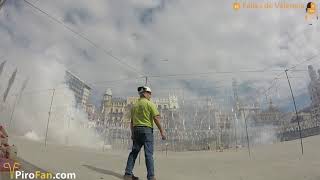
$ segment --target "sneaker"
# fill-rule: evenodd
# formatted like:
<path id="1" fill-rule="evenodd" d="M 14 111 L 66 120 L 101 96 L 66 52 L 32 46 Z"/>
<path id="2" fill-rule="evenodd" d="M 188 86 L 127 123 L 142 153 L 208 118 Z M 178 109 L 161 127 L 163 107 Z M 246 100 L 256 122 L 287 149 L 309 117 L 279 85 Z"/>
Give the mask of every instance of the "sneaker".
<path id="1" fill-rule="evenodd" d="M 123 179 L 124 177 L 124 180 L 139 180 L 139 178 L 134 176 L 135 175 L 124 175 Z"/>

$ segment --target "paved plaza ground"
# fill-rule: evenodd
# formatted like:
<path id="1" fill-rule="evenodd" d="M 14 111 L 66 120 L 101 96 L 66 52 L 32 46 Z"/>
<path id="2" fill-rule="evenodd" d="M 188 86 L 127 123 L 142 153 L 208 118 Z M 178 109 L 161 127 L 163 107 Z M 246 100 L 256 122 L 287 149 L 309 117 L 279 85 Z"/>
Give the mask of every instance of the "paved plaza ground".
<path id="1" fill-rule="evenodd" d="M 201 152 L 169 152 L 167 157 L 164 151 L 155 153 L 156 171 L 158 180 L 173 180 L 177 179 L 186 180 L 269 180 L 320 180 L 320 135 L 303 139 L 304 145 L 304 156 L 301 155 L 300 142 L 296 141 L 285 142 L 271 145 L 265 145 L 252 148 L 251 157 L 249 157 L 247 149 L 231 150 L 220 152 L 211 151 Z M 43 142 L 36 142 L 20 138 L 13 138 L 11 142 L 15 144 L 19 147 L 19 156 L 26 161 L 35 167 L 39 167 L 50 172 L 75 172 L 78 180 L 118 180 L 122 176 L 127 157 L 128 152 L 114 151 L 106 151 L 73 147 L 68 147 L 50 144 L 45 148 Z M 144 180 L 146 175 L 143 156 L 140 165 L 138 160 L 135 169 L 135 174 Z M 30 170 L 30 164 L 23 167 Z"/>

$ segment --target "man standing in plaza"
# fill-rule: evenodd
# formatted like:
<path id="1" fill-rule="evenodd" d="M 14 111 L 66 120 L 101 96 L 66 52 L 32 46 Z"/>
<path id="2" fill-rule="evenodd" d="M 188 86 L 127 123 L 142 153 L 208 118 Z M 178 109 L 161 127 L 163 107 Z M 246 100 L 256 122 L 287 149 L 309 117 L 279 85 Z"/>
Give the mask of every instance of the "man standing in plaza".
<path id="1" fill-rule="evenodd" d="M 154 164 L 153 153 L 154 149 L 153 126 L 154 122 L 159 129 L 163 141 L 166 139 L 163 129 L 160 123 L 160 115 L 154 103 L 150 102 L 151 94 L 151 88 L 144 86 L 141 87 L 138 87 L 138 92 L 140 96 L 138 100 L 133 106 L 131 110 L 131 129 L 133 144 L 131 153 L 129 155 L 125 171 L 124 180 L 137 180 L 140 178 L 133 176 L 133 169 L 138 155 L 143 145 L 144 146 L 145 158 L 147 170 L 147 180 L 155 180 L 154 168 Z"/>

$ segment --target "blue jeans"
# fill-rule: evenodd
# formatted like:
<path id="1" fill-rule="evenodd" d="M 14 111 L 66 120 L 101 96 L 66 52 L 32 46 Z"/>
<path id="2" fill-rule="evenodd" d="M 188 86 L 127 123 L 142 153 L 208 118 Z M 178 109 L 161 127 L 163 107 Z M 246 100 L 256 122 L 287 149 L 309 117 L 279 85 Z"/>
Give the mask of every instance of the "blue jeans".
<path id="1" fill-rule="evenodd" d="M 154 177 L 154 163 L 153 156 L 154 146 L 153 129 L 148 127 L 134 127 L 133 132 L 133 144 L 131 153 L 129 155 L 126 168 L 125 171 L 125 175 L 133 175 L 133 169 L 138 155 L 142 147 L 143 145 L 144 147 L 145 157 L 145 161 L 147 169 L 147 178 L 148 180 Z"/>

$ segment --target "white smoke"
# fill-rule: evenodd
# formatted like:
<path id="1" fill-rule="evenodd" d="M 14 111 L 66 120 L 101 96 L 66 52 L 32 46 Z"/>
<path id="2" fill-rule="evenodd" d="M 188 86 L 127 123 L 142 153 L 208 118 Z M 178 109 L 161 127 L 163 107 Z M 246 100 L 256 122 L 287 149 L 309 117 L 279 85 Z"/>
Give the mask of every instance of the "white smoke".
<path id="1" fill-rule="evenodd" d="M 259 127 L 252 127 L 253 129 L 252 128 L 251 132 L 255 132 L 254 136 L 252 136 L 250 140 L 253 145 L 262 144 L 272 144 L 279 141 L 277 137 L 276 131 L 276 127 L 272 126 L 268 125 L 270 126 L 265 125 L 267 126 Z"/>
<path id="2" fill-rule="evenodd" d="M 53 97 L 52 107 L 49 122 L 48 135 L 47 133 L 48 144 L 55 143 L 79 146 L 93 147 L 101 144 L 100 138 L 93 129 L 84 128 L 88 121 L 87 114 L 82 110 L 75 108 L 75 100 L 74 93 L 69 89 L 65 83 L 65 74 L 66 68 L 62 63 L 58 62 L 56 57 L 64 57 L 57 48 L 50 48 L 41 56 L 36 57 L 31 60 L 19 60 L 11 63 L 21 69 L 21 73 L 17 73 L 18 79 L 13 86 L 8 98 L 8 102 L 1 105 L 7 108 L 2 108 L 1 117 L 3 117 L 2 121 L 8 128 L 10 117 L 16 97 L 14 94 L 18 93 L 22 86 L 24 77 L 28 76 L 30 79 L 26 88 L 16 106 L 9 131 L 11 134 L 25 137 L 32 140 L 41 141 L 45 139 L 51 99 Z M 55 95 L 53 96 L 53 89 L 55 89 Z"/>
<path id="3" fill-rule="evenodd" d="M 253 113 L 245 116 L 241 116 L 234 121 L 233 128 L 236 129 L 237 135 L 236 133 L 237 143 L 242 146 L 247 146 L 249 139 L 249 142 L 250 146 L 263 145 L 268 144 L 272 144 L 278 142 L 279 142 L 277 131 L 278 127 L 269 123 L 268 125 L 266 121 L 266 124 L 256 123 L 255 121 L 260 118 L 258 112 L 255 114 Z"/>
<path id="4" fill-rule="evenodd" d="M 29 132 L 28 132 L 23 136 L 26 138 L 33 141 L 40 141 L 43 140 L 39 137 L 40 136 L 35 133 L 37 132 L 31 131 Z"/>

